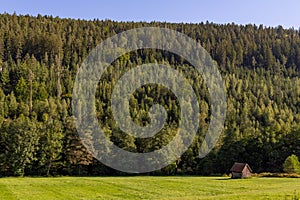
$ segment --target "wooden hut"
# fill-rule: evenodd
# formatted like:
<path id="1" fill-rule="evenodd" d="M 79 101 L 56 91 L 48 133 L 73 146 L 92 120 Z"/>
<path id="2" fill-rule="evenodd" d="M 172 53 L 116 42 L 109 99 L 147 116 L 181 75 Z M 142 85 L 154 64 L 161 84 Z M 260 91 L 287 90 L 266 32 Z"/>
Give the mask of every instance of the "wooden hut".
<path id="1" fill-rule="evenodd" d="M 251 177 L 252 171 L 252 170 L 248 164 L 246 163 L 234 163 L 234 164 L 231 169 L 232 170 L 230 170 L 232 174 L 232 178 L 246 178 Z"/>

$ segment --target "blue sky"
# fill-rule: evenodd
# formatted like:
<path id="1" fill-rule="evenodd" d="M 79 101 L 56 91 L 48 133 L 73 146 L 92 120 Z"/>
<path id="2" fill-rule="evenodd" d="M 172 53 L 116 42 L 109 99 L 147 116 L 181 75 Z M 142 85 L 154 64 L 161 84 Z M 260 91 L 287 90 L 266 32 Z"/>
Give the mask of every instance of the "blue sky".
<path id="1" fill-rule="evenodd" d="M 38 15 L 36 14 L 49 15 L 70 18 L 92 19 L 96 18 L 101 19 L 110 19 L 120 21 L 156 21 L 179 22 L 191 22 L 195 23 L 208 21 L 218 23 L 229 23 L 233 22 L 237 24 L 249 24 L 247 23 L 263 24 L 266 26 L 273 26 L 282 25 L 286 28 L 293 27 L 298 30 L 300 26 L 300 0 L 253 0 L 249 1 L 237 0 L 184 0 L 180 1 L 176 0 L 114 0 L 25 0 L 0 0 L 0 13 L 13 13 L 14 11 L 18 14 L 23 14 Z"/>

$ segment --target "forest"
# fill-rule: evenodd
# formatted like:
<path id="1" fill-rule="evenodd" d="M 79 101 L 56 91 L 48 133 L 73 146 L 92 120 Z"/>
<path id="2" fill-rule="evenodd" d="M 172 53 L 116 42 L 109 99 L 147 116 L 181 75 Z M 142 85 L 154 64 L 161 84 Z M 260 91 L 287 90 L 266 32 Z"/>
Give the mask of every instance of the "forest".
<path id="1" fill-rule="evenodd" d="M 127 71 L 142 63 L 169 63 L 184 74 L 190 82 L 197 94 L 200 109 L 199 128 L 195 140 L 188 150 L 175 162 L 162 169 L 148 174 L 155 175 L 171 175 L 176 174 L 207 175 L 229 173 L 230 168 L 234 162 L 247 162 L 255 172 L 282 172 L 285 159 L 292 154 L 300 157 L 300 31 L 299 30 L 257 25 L 216 24 L 208 22 L 195 24 L 156 22 L 119 22 L 108 20 L 85 20 L 65 19 L 49 16 L 19 16 L 15 14 L 0 14 L 0 176 L 98 175 L 125 175 L 98 162 L 85 147 L 79 138 L 74 121 L 72 109 L 72 97 L 74 82 L 79 68 L 91 50 L 107 38 L 127 30 L 140 27 L 164 27 L 181 32 L 196 40 L 211 56 L 218 65 L 226 87 L 227 101 L 227 115 L 223 131 L 216 146 L 205 158 L 199 158 L 199 149 L 210 120 L 210 102 L 207 89 L 201 76 L 182 58 L 168 52 L 152 49 L 143 49 L 124 54 L 112 63 L 98 84 L 96 106 L 98 122 L 104 127 L 106 136 L 115 144 L 124 149 L 134 152 L 148 152 L 161 147 L 171 140 L 178 125 L 179 106 L 177 98 L 166 88 L 150 84 L 142 87 L 133 94 L 130 103 L 130 113 L 136 124 L 145 125 L 149 123 L 148 107 L 157 102 L 168 111 L 167 124 L 155 138 L 151 140 L 137 138 L 124 134 L 114 121 L 110 105 L 110 96 L 116 81 Z"/>

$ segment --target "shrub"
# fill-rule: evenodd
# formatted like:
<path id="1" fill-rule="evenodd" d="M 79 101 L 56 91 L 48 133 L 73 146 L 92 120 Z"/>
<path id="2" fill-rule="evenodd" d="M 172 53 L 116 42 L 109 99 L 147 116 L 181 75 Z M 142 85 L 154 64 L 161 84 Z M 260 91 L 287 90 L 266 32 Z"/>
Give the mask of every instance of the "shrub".
<path id="1" fill-rule="evenodd" d="M 292 155 L 288 157 L 287 157 L 283 165 L 283 168 L 284 172 L 289 173 L 295 173 L 299 174 L 300 172 L 300 164 L 297 156 L 296 155 Z"/>

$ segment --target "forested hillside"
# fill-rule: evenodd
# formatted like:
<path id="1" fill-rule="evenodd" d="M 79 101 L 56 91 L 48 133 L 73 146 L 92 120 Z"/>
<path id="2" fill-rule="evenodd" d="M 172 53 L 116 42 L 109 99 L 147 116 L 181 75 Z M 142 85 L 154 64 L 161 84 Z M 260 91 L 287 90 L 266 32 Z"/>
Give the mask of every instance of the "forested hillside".
<path id="1" fill-rule="evenodd" d="M 149 141 L 126 136 L 116 125 L 111 114 L 110 102 L 111 82 L 116 82 L 123 72 L 139 64 L 156 62 L 161 63 L 169 63 L 183 72 L 192 84 L 198 96 L 201 113 L 197 137 L 191 147 L 178 161 L 153 174 L 207 174 L 227 172 L 235 161 L 248 162 L 255 172 L 271 171 L 280 173 L 285 159 L 292 154 L 300 155 L 300 34 L 298 30 L 249 25 L 243 26 L 233 24 L 219 25 L 211 23 L 190 24 L 116 22 L 108 20 L 96 20 L 90 21 L 56 18 L 49 16 L 37 16 L 37 17 L 2 14 L 0 18 L 0 176 L 17 175 L 89 175 L 116 174 L 120 173 L 105 166 L 92 157 L 80 142 L 72 115 L 72 93 L 74 81 L 79 67 L 90 51 L 105 39 L 123 31 L 138 27 L 164 27 L 181 32 L 198 41 L 210 54 L 218 64 L 227 90 L 227 116 L 224 130 L 217 145 L 209 155 L 201 160 L 198 156 L 199 149 L 210 120 L 209 95 L 201 76 L 180 57 L 167 52 L 150 49 L 139 50 L 122 56 L 109 67 L 103 80 L 100 81 L 96 104 L 99 123 L 104 126 L 108 137 L 120 147 L 135 152 L 145 152 L 157 149 L 171 140 L 178 124 L 178 102 L 168 89 L 152 85 L 146 85 L 134 93 L 130 102 L 130 109 L 133 120 L 142 125 L 149 123 L 148 109 L 154 102 L 158 102 L 165 107 L 168 113 L 168 126 L 157 136 L 158 140 Z"/>

